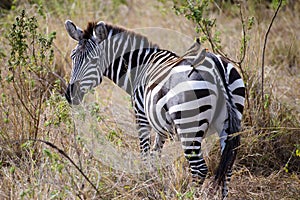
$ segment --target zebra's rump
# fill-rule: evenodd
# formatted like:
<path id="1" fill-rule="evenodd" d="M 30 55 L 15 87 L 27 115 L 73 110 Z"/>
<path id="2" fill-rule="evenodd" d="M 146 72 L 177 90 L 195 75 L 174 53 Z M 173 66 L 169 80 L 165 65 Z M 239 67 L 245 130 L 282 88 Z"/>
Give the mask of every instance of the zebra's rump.
<path id="1" fill-rule="evenodd" d="M 181 129 L 189 129 L 197 132 L 198 128 L 205 124 L 209 125 L 213 118 L 214 112 L 216 108 L 217 100 L 219 95 L 217 83 L 213 73 L 213 66 L 209 61 L 205 61 L 202 65 L 198 67 L 198 70 L 189 76 L 190 73 L 193 68 L 189 65 L 185 65 L 184 61 L 179 64 L 180 65 L 166 67 L 162 70 L 162 73 L 157 74 L 147 83 L 145 95 L 145 107 L 148 119 L 153 128 L 158 132 L 163 135 L 167 132 L 172 132 L 174 126 L 180 125 Z M 203 133 L 199 134 L 203 137 L 204 131 Z"/>

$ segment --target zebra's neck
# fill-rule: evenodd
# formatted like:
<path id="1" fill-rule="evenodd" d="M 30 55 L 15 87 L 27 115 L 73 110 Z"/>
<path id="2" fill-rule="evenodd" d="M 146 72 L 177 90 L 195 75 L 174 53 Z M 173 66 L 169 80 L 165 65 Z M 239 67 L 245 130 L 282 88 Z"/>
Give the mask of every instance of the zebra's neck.
<path id="1" fill-rule="evenodd" d="M 104 73 L 104 75 L 110 79 L 123 89 L 127 91 L 131 95 L 134 88 L 139 82 L 149 66 L 153 65 L 153 63 L 150 63 L 158 52 L 166 51 L 158 48 L 158 46 L 151 43 L 147 38 L 143 36 L 121 28 L 108 25 L 108 37 L 104 44 L 105 58 L 107 67 Z"/>

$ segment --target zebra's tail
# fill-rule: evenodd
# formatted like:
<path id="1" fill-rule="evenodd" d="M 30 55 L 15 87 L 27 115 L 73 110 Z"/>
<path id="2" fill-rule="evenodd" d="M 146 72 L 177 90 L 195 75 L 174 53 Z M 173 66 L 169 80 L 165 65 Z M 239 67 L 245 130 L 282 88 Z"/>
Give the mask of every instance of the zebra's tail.
<path id="1" fill-rule="evenodd" d="M 216 172 L 215 179 L 218 185 L 221 185 L 225 179 L 226 174 L 228 170 L 232 168 L 234 162 L 237 154 L 237 148 L 239 147 L 240 143 L 240 135 L 234 134 L 240 131 L 240 122 L 239 118 L 238 118 L 232 102 L 227 102 L 228 116 L 228 128 L 225 130 L 228 135 L 226 140 L 225 141 L 225 147 L 222 153 L 220 162 Z"/>

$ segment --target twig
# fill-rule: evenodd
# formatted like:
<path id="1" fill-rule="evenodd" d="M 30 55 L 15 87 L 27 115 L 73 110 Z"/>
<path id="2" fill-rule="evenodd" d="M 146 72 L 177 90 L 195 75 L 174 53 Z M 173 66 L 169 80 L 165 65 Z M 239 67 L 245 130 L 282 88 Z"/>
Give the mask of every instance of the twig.
<path id="1" fill-rule="evenodd" d="M 41 142 L 47 145 L 56 150 L 62 155 L 70 161 L 71 163 L 81 174 L 95 190 L 97 193 L 98 194 L 99 194 L 99 190 L 97 188 L 91 181 L 78 166 L 63 150 L 57 147 L 57 146 L 50 142 L 44 140 L 38 139 L 24 139 L 20 140 L 15 140 L 10 142 L 17 143 L 18 143 L 22 141 L 30 141 Z M 5 145 L 3 144 L 1 144 L 0 142 L 0 145 Z M 6 144 L 8 143 L 4 143 Z"/>
<path id="2" fill-rule="evenodd" d="M 242 24 L 242 28 L 243 34 L 242 40 L 243 44 L 242 42 L 242 47 L 241 47 L 243 51 L 241 52 L 242 54 L 240 59 L 238 63 L 239 64 L 243 63 L 244 59 L 245 59 L 246 51 L 247 41 L 246 36 L 245 23 L 242 11 L 242 7 L 240 3 L 239 5 L 240 19 Z"/>
<path id="3" fill-rule="evenodd" d="M 23 95 L 19 93 L 17 88 L 18 88 L 17 84 L 13 78 L 13 87 L 15 91 L 15 92 L 17 95 L 18 99 L 27 112 L 31 118 L 35 121 L 37 120 L 35 116 L 34 116 L 30 110 L 26 105 L 24 102 L 22 97 L 24 96 L 24 97 L 27 95 Z M 30 101 L 29 101 L 30 103 L 32 102 Z"/>
<path id="4" fill-rule="evenodd" d="M 216 47 L 215 42 L 214 42 L 211 34 L 207 28 L 208 27 L 203 27 L 199 22 L 198 24 L 201 30 L 204 34 L 205 35 L 206 35 L 209 42 L 212 48 L 213 52 L 218 54 L 225 58 L 229 61 L 234 64 L 238 64 L 240 62 L 235 60 L 234 60 L 227 56 L 228 55 L 221 50 Z"/>
<path id="5" fill-rule="evenodd" d="M 263 103 L 264 101 L 264 71 L 265 63 L 264 65 L 265 57 L 265 52 L 268 36 L 270 32 L 271 28 L 276 17 L 282 4 L 282 0 L 280 0 L 280 1 L 274 14 L 268 28 L 266 33 L 265 35 L 263 48 L 262 55 L 262 62 L 261 71 L 262 75 L 260 76 L 262 76 L 261 83 L 261 97 Z M 263 105 L 262 107 L 263 115 L 263 119 L 265 119 L 265 110 Z"/>
<path id="6" fill-rule="evenodd" d="M 244 70 L 243 69 L 242 65 L 246 56 L 247 41 L 246 37 L 247 35 L 245 25 L 245 21 L 243 15 L 242 9 L 242 5 L 240 4 L 239 3 L 240 18 L 242 26 L 242 34 L 243 32 L 242 41 L 242 50 L 241 55 L 242 53 L 240 60 L 236 63 L 241 73 L 244 80 L 248 80 L 248 75 L 246 78 L 246 74 Z M 246 94 L 246 99 L 248 107 L 250 107 L 250 99 L 249 101 L 250 96 L 248 86 L 248 82 L 246 81 L 244 81 Z M 252 117 L 250 114 L 249 117 L 250 124 L 252 127 Z"/>
<path id="7" fill-rule="evenodd" d="M 299 130 L 300 132 L 300 127 L 261 127 L 258 129 L 256 130 L 276 130 L 274 129 L 281 130 L 292 130 L 296 131 Z"/>
<path id="8" fill-rule="evenodd" d="M 82 175 L 89 183 L 95 190 L 98 194 L 99 192 L 97 188 L 90 180 L 83 172 L 73 160 L 62 150 L 57 147 L 57 146 L 50 142 L 38 139 L 33 140 L 36 141 L 41 142 L 55 149 L 66 158 L 72 163 L 72 164 Z M 28 139 L 31 140 L 33 139 Z"/>

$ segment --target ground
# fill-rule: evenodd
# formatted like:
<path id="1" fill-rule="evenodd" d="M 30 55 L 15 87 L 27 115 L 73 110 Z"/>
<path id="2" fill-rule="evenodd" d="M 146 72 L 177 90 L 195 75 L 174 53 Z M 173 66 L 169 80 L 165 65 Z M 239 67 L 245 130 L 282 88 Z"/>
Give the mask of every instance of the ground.
<path id="1" fill-rule="evenodd" d="M 181 55 L 201 34 L 195 32 L 196 25 L 182 16 L 177 16 L 172 8 L 173 2 L 166 1 L 129 0 L 105 1 L 95 0 L 85 3 L 75 0 L 28 1 L 22 0 L 10 10 L 0 12 L 0 59 L 2 66 L 0 70 L 0 91 L 1 95 L 0 112 L 0 175 L 2 182 L 0 186 L 0 199 L 193 199 L 197 197 L 201 199 L 218 199 L 220 194 L 211 194 L 213 174 L 218 162 L 218 146 L 215 137 L 209 137 L 206 141 L 205 156 L 209 169 L 209 175 L 198 195 L 195 188 L 189 187 L 190 178 L 186 161 L 183 156 L 179 144 L 175 142 L 168 142 L 163 152 L 163 164 L 155 171 L 140 171 L 138 143 L 129 95 L 107 80 L 84 100 L 88 102 L 83 106 L 71 109 L 64 98 L 63 93 L 71 71 L 70 51 L 77 45 L 67 34 L 64 28 L 64 21 L 70 19 L 84 29 L 88 21 L 103 21 L 120 25 L 146 35 L 154 42 Z M 242 10 L 246 23 L 253 16 L 254 23 L 247 36 L 248 42 L 245 60 L 242 64 L 247 91 L 247 98 L 241 135 L 242 139 L 230 186 L 229 199 L 300 199 L 300 113 L 300 91 L 297 87 L 300 83 L 300 49 L 300 3 L 291 1 L 281 8 L 271 30 L 266 48 L 264 81 L 264 102 L 261 98 L 261 71 L 262 51 L 266 32 L 275 11 L 267 1 L 241 3 Z M 18 78 L 11 82 L 12 63 L 8 63 L 13 48 L 5 37 L 16 17 L 20 15 L 23 8 L 28 16 L 35 16 L 39 26 L 38 33 L 49 34 L 55 30 L 57 38 L 53 40 L 54 60 L 41 60 L 41 63 L 48 63 L 47 73 L 42 80 L 40 74 L 33 74 L 29 64 L 21 64 L 24 71 L 18 71 L 13 75 Z M 241 47 L 242 29 L 238 5 L 223 1 L 214 1 L 207 14 L 216 20 L 215 30 L 220 32 L 220 38 L 223 51 L 233 60 L 239 60 Z M 46 88 L 43 95 L 26 99 L 42 87 Z M 56 149 L 42 142 L 23 140 L 32 138 L 50 142 Z M 37 82 L 30 84 L 26 77 L 29 73 Z M 33 48 L 28 44 L 28 55 L 39 48 Z M 210 44 L 206 42 L 202 45 L 212 51 Z M 82 173 L 86 175 L 90 183 L 85 178 Z M 74 162 L 81 172 L 70 161 Z"/>

